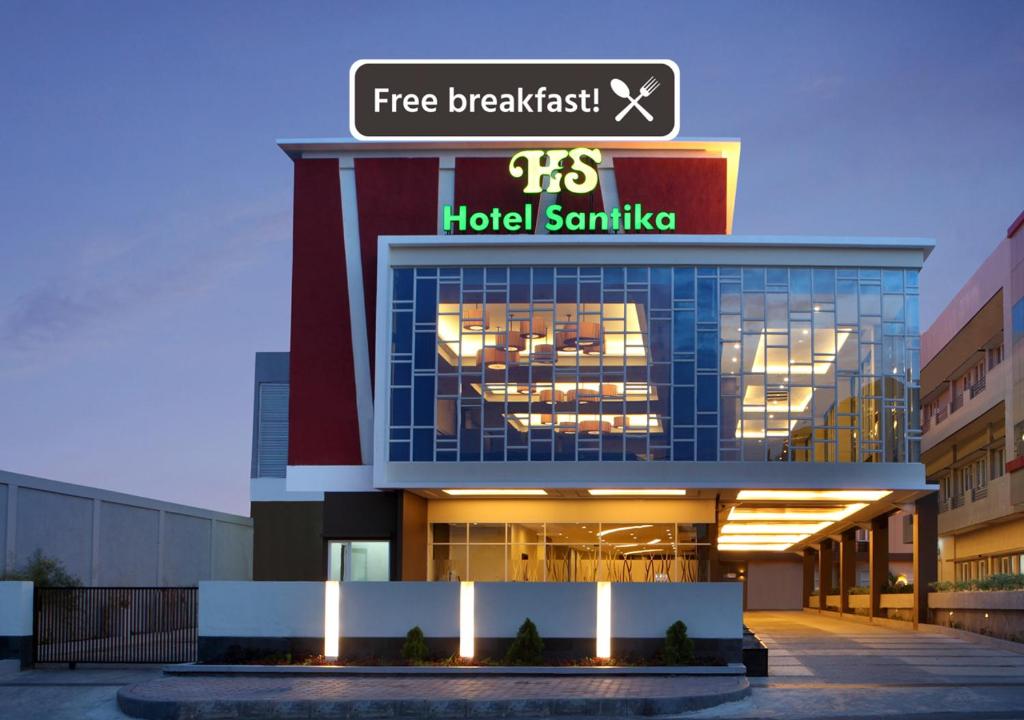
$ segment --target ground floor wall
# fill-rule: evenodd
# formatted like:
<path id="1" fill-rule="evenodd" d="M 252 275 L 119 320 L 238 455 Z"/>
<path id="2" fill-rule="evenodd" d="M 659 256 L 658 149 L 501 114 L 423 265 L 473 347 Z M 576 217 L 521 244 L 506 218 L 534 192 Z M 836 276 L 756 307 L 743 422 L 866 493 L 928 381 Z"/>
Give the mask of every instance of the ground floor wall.
<path id="1" fill-rule="evenodd" d="M 775 560 L 748 560 L 745 577 L 745 610 L 800 610 L 804 602 L 802 596 L 803 566 L 801 558 L 795 555 Z"/>
<path id="2" fill-rule="evenodd" d="M 1024 514 L 1006 522 L 999 523 L 961 534 L 941 536 L 939 542 L 939 581 L 952 581 L 983 578 L 996 573 L 1024 573 Z"/>
<path id="3" fill-rule="evenodd" d="M 325 493 L 324 501 L 279 501 L 250 503 L 254 526 L 254 548 L 253 579 L 263 581 L 321 581 L 327 577 L 327 545 L 332 540 L 361 541 L 388 541 L 390 550 L 389 573 L 391 580 L 426 580 L 427 527 L 426 500 L 411 493 L 398 492 Z"/>

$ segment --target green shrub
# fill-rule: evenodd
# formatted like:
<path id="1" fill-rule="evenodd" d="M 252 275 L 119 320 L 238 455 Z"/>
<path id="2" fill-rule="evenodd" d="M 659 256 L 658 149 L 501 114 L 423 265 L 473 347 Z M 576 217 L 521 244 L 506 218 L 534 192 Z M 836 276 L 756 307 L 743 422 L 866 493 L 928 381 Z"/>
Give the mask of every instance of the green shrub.
<path id="1" fill-rule="evenodd" d="M 543 652 L 544 644 L 535 625 L 530 619 L 526 619 L 520 627 L 514 640 L 508 650 L 504 659 L 505 664 L 512 665 L 540 665 L 543 660 Z"/>
<path id="2" fill-rule="evenodd" d="M 867 595 L 870 591 L 869 587 L 863 586 L 852 586 L 849 591 L 849 595 Z"/>
<path id="3" fill-rule="evenodd" d="M 421 663 L 427 660 L 429 655 L 429 650 L 425 640 L 423 632 L 419 626 L 415 626 L 407 632 L 406 638 L 401 649 L 401 656 L 407 662 L 416 664 Z"/>
<path id="4" fill-rule="evenodd" d="M 964 581 L 943 581 L 931 583 L 931 588 L 938 592 L 988 591 L 1024 590 L 1024 574 L 1017 574 L 997 573 L 986 578 Z"/>
<path id="5" fill-rule="evenodd" d="M 694 641 L 688 637 L 686 624 L 681 621 L 676 621 L 667 629 L 663 652 L 663 658 L 666 665 L 688 665 L 694 661 Z"/>
<path id="6" fill-rule="evenodd" d="M 22 567 L 11 573 L 0 575 L 1 580 L 13 580 L 30 581 L 39 587 L 77 587 L 81 585 L 81 581 L 75 576 L 69 573 L 60 560 L 44 555 L 38 548 Z"/>

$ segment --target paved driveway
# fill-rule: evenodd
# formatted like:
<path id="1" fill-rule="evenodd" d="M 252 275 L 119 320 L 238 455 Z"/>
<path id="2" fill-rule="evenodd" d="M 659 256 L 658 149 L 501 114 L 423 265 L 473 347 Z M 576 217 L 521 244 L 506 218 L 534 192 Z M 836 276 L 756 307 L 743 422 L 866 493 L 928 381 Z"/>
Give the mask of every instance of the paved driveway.
<path id="1" fill-rule="evenodd" d="M 690 715 L 696 717 L 777 718 L 861 718 L 895 716 L 950 718 L 1024 718 L 1024 655 L 932 632 L 910 632 L 802 612 L 755 612 L 746 614 L 746 622 L 769 648 L 769 678 L 750 678 L 754 690 L 750 699 Z"/>
<path id="2" fill-rule="evenodd" d="M 73 671 L 54 665 L 24 672 L 0 675 L 0 720 L 123 720 L 128 718 L 117 709 L 116 691 L 125 684 L 142 682 L 161 676 L 159 666 L 82 666 Z"/>

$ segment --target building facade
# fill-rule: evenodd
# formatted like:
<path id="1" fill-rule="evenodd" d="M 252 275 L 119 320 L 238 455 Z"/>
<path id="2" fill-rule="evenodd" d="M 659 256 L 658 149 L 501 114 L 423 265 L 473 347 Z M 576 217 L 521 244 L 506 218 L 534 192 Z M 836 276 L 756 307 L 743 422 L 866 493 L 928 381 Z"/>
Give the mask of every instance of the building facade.
<path id="1" fill-rule="evenodd" d="M 255 524 L 254 579 L 611 582 L 745 581 L 749 606 L 801 607 L 819 576 L 818 588 L 856 584 L 851 545 L 858 530 L 873 533 L 875 579 L 888 552 L 889 516 L 927 514 L 932 491 L 920 461 L 918 273 L 933 244 L 923 239 L 744 236 L 731 235 L 740 148 L 738 140 L 602 144 L 597 187 L 588 193 L 526 193 L 509 160 L 520 148 L 509 143 L 374 143 L 282 141 L 295 169 L 291 347 L 287 362 L 287 463 L 259 461 L 274 454 L 273 432 L 261 433 L 261 407 L 272 422 L 275 380 L 266 363 L 257 372 L 252 511 Z M 674 214 L 673 230 L 612 230 L 614 217 L 638 210 Z M 554 212 L 577 213 L 579 232 L 556 231 L 542 221 Z M 492 224 L 444 227 L 458 213 L 494 219 Z M 519 226 L 502 220 L 516 212 Z"/>
<path id="2" fill-rule="evenodd" d="M 1024 354 L 1016 348 L 1024 333 L 1024 239 L 1024 213 L 1008 228 L 1008 234 L 922 336 L 922 454 L 929 480 L 940 487 L 938 526 L 940 541 L 940 579 L 950 581 L 982 579 L 997 573 L 1018 573 L 1024 571 Z"/>

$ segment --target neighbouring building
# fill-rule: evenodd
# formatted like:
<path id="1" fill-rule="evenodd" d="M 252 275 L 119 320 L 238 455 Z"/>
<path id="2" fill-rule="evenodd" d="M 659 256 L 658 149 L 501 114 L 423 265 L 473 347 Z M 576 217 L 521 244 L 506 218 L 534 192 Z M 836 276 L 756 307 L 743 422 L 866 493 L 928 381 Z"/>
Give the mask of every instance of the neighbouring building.
<path id="1" fill-rule="evenodd" d="M 1024 571 L 1024 351 L 1018 347 L 1024 334 L 1024 212 L 1008 228 L 1007 235 L 922 336 L 922 456 L 929 481 L 940 486 L 938 525 L 940 540 L 940 580 L 968 580 L 984 578 L 996 573 L 1018 573 Z"/>
<path id="2" fill-rule="evenodd" d="M 68 572 L 86 586 L 193 586 L 203 580 L 251 580 L 253 526 L 251 518 L 9 472 L 0 471 L 0 555 L 5 573 L 13 573 L 23 568 L 37 552 L 60 561 Z"/>
<path id="3" fill-rule="evenodd" d="M 935 576 L 935 495 L 920 460 L 918 273 L 934 243 L 914 238 L 732 236 L 740 147 L 734 139 L 602 144 L 597 188 L 586 194 L 523 194 L 523 181 L 509 174 L 513 143 L 366 143 L 296 139 L 279 143 L 294 163 L 294 218 L 290 352 L 256 356 L 252 493 L 255 580 L 587 581 L 656 582 L 743 581 L 748 607 L 801 607 L 817 588 L 815 607 L 861 581 L 877 599 L 891 569 L 924 582 Z M 549 233 L 542 220 L 553 205 L 590 217 L 628 206 L 676 214 L 674 232 Z M 444 232 L 444 217 L 464 207 L 467 213 L 530 213 L 532 232 Z M 891 526 L 910 531 L 893 544 L 890 558 Z"/>

